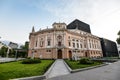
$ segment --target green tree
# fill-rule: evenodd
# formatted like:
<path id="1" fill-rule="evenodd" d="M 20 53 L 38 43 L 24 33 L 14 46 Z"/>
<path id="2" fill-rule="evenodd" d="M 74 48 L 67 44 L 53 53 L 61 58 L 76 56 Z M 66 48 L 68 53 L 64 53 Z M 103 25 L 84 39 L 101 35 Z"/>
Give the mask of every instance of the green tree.
<path id="1" fill-rule="evenodd" d="M 120 29 L 118 33 L 118 34 L 120 38 Z"/>
<path id="2" fill-rule="evenodd" d="M 119 36 L 116 40 L 119 45 L 120 43 L 120 29 L 117 35 Z"/>
<path id="3" fill-rule="evenodd" d="M 9 57 L 15 57 L 15 50 L 14 49 L 10 49 Z"/>
<path id="4" fill-rule="evenodd" d="M 20 53 L 19 51 L 19 56 L 23 57 L 27 57 L 29 45 L 29 42 L 27 40 L 24 45 L 21 46 L 22 51 Z"/>
<path id="5" fill-rule="evenodd" d="M 8 48 L 4 46 L 2 46 L 0 50 L 0 56 L 5 57 L 7 53 L 7 50 Z"/>
<path id="6" fill-rule="evenodd" d="M 24 45 L 21 46 L 21 50 L 22 49 L 28 50 L 29 44 L 29 42 L 27 40 Z"/>

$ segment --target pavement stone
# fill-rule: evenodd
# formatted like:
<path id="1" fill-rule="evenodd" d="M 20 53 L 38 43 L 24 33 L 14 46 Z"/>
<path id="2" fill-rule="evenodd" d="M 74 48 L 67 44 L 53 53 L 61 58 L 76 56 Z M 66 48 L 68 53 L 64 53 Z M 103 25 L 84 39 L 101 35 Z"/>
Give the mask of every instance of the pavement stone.
<path id="1" fill-rule="evenodd" d="M 70 74 L 56 77 L 47 79 L 45 80 L 120 80 L 120 61 L 113 63 L 106 66 L 101 67 L 89 70 L 75 73 Z"/>

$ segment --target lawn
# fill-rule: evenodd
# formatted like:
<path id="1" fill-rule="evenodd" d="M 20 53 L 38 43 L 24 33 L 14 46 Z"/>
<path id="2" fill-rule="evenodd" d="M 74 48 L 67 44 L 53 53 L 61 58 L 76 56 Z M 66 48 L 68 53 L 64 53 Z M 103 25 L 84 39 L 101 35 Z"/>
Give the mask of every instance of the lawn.
<path id="1" fill-rule="evenodd" d="M 75 61 L 65 60 L 65 61 L 69 66 L 70 68 L 74 70 L 74 69 L 78 69 L 83 68 L 94 66 L 102 64 L 103 63 L 98 62 L 94 62 L 94 64 L 80 64 L 79 61 Z"/>
<path id="2" fill-rule="evenodd" d="M 41 63 L 35 64 L 21 64 L 21 61 L 13 62 L 8 63 L 0 64 L 0 80 L 6 80 L 16 78 L 27 77 L 32 76 L 43 75 L 51 64 L 55 61 L 53 60 L 41 60 Z"/>

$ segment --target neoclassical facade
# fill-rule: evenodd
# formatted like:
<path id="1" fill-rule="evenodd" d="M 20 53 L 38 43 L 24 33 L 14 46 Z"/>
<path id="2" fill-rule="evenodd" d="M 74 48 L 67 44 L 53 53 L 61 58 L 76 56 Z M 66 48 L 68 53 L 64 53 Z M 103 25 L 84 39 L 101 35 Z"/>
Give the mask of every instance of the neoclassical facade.
<path id="1" fill-rule="evenodd" d="M 53 28 L 49 28 L 41 30 L 35 32 L 34 27 L 33 27 L 32 31 L 29 36 L 29 50 L 28 57 L 36 57 L 46 59 L 66 59 L 73 58 L 77 59 L 81 57 L 85 57 L 96 58 L 101 57 L 103 56 L 101 46 L 99 37 L 95 36 L 90 33 L 80 30 L 76 28 L 77 29 L 67 29 L 66 26 L 68 26 L 64 23 L 53 23 Z"/>

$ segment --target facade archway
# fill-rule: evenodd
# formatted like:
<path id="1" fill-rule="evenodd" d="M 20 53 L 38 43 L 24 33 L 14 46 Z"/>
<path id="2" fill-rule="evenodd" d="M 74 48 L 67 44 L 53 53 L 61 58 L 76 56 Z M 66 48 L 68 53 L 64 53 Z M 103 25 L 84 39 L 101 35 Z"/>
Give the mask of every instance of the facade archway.
<path id="1" fill-rule="evenodd" d="M 60 49 L 59 48 L 58 53 L 57 55 L 58 59 L 62 59 L 62 50 Z"/>
<path id="2" fill-rule="evenodd" d="M 73 58 L 72 57 L 72 53 L 73 52 L 69 51 L 69 59 Z"/>

